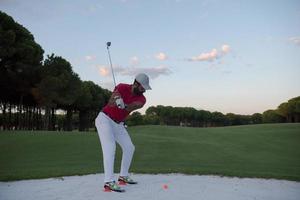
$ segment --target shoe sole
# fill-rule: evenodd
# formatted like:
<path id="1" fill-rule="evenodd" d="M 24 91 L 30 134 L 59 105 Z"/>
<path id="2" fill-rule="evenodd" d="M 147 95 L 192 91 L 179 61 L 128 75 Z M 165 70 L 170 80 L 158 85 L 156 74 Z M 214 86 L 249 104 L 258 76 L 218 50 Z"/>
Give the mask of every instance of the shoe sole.
<path id="1" fill-rule="evenodd" d="M 112 189 L 108 187 L 104 187 L 103 192 L 125 192 L 125 190 L 123 189 Z"/>
<path id="2" fill-rule="evenodd" d="M 102 190 L 104 191 L 102 192 L 117 192 L 122 193 L 126 191 L 122 189 L 118 190 L 114 190 L 106 188 Z"/>
<path id="3" fill-rule="evenodd" d="M 129 184 L 134 185 L 132 184 L 137 184 L 137 182 L 127 182 L 120 180 L 119 180 L 118 184 L 121 185 L 125 185 Z"/>

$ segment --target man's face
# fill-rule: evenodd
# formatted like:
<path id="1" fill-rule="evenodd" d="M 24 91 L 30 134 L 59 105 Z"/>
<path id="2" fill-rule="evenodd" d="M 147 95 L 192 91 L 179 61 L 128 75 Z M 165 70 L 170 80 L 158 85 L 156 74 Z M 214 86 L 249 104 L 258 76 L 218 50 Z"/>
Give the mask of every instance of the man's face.
<path id="1" fill-rule="evenodd" d="M 137 82 L 136 81 L 133 85 L 133 91 L 135 95 L 142 95 L 145 91 L 145 90 L 142 86 L 142 85 Z"/>

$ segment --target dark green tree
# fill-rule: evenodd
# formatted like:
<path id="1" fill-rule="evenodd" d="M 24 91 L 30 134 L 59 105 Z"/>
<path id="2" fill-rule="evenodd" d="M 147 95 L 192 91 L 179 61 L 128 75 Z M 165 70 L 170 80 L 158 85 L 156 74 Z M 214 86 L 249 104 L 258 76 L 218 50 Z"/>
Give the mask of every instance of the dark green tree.
<path id="1" fill-rule="evenodd" d="M 88 128 L 94 127 L 94 120 L 99 112 L 108 101 L 109 98 L 111 94 L 111 92 L 102 88 L 94 83 L 90 81 L 84 81 L 81 85 L 80 95 L 79 96 L 76 100 L 75 105 L 77 111 L 78 109 L 79 113 L 79 131 L 85 131 L 90 129 Z"/>
<path id="2" fill-rule="evenodd" d="M 71 64 L 63 58 L 53 54 L 47 57 L 41 71 L 41 82 L 37 86 L 35 94 L 36 99 L 41 105 L 45 107 L 45 127 L 50 130 L 54 130 L 55 118 L 55 110 L 59 108 L 67 111 L 65 129 L 71 132 L 72 128 L 72 117 L 74 109 L 74 103 L 80 94 L 81 86 L 81 81 L 77 74 L 73 72 Z"/>
<path id="3" fill-rule="evenodd" d="M 88 82 L 82 82 L 79 96 L 76 101 L 75 103 L 76 105 L 76 109 L 79 110 L 79 131 L 87 131 L 89 127 L 88 124 L 89 121 L 88 116 L 89 110 L 91 109 L 92 99 L 93 98 L 91 93 L 90 90 Z"/>
<path id="4" fill-rule="evenodd" d="M 134 112 L 127 118 L 126 123 L 129 126 L 143 125 L 144 124 L 143 117 L 140 112 L 136 111 Z"/>
<path id="5" fill-rule="evenodd" d="M 285 122 L 285 118 L 279 114 L 278 113 L 276 110 L 269 110 L 265 111 L 262 115 L 263 124 L 264 123 L 281 123 Z"/>
<path id="6" fill-rule="evenodd" d="M 226 120 L 226 116 L 221 113 L 222 112 L 214 112 L 212 113 L 211 114 L 211 121 L 213 126 L 224 126 Z"/>
<path id="7" fill-rule="evenodd" d="M 20 128 L 24 127 L 24 119 L 23 111 L 29 109 L 27 104 L 34 104 L 33 99 L 31 94 L 31 90 L 38 81 L 38 74 L 43 58 L 43 54 L 44 52 L 40 45 L 36 43 L 32 34 L 25 28 L 21 25 L 15 22 L 12 17 L 0 11 L 0 83 L 0 88 L 1 92 L 0 99 L 1 103 L 5 105 L 9 102 L 11 111 L 11 105 L 16 105 L 18 111 L 16 127 Z M 23 107 L 25 103 L 27 107 Z M 4 116 L 5 120 L 8 117 Z M 6 110 L 4 109 L 4 115 Z"/>
<path id="8" fill-rule="evenodd" d="M 254 113 L 251 117 L 251 119 L 254 125 L 255 124 L 261 124 L 263 120 L 262 117 L 263 119 L 262 114 L 258 113 Z"/>
<path id="9" fill-rule="evenodd" d="M 203 110 L 199 110 L 198 112 L 197 110 L 197 114 L 196 117 L 200 127 L 205 127 L 209 126 L 211 119 L 211 113 L 208 111 Z"/>
<path id="10" fill-rule="evenodd" d="M 279 105 L 277 109 L 278 114 L 279 114 L 285 118 L 286 122 L 299 122 L 300 120 L 300 97 L 296 97 L 291 99 L 287 102 L 285 102 Z"/>

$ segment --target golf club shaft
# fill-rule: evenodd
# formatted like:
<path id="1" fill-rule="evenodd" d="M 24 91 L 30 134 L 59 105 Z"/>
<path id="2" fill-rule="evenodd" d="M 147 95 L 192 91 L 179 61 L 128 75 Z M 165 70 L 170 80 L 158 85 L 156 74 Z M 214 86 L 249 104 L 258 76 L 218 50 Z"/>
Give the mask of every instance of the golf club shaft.
<path id="1" fill-rule="evenodd" d="M 116 83 L 114 73 L 111 59 L 110 50 L 109 49 L 110 43 L 107 43 L 107 47 L 109 58 L 110 65 L 113 78 L 114 84 L 115 88 L 116 87 Z"/>

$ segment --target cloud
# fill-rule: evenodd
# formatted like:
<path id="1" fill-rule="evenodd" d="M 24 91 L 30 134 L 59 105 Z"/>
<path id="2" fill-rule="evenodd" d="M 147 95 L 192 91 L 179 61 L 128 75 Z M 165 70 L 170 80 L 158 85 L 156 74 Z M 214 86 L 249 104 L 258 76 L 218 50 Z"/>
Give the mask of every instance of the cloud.
<path id="1" fill-rule="evenodd" d="M 208 52 L 202 53 L 200 55 L 189 58 L 187 60 L 192 62 L 197 61 L 209 61 L 211 62 L 216 60 L 224 56 L 228 53 L 230 52 L 230 46 L 226 44 L 224 44 L 223 46 L 222 44 L 221 50 L 218 50 L 215 48 Z"/>
<path id="2" fill-rule="evenodd" d="M 209 52 L 199 54 L 201 55 L 195 56 L 194 57 L 187 59 L 190 61 L 212 61 L 216 59 L 217 59 L 218 53 L 217 49 L 213 49 Z"/>
<path id="3" fill-rule="evenodd" d="M 222 46 L 222 51 L 225 55 L 226 54 L 230 51 L 230 46 L 225 44 Z"/>
<path id="4" fill-rule="evenodd" d="M 92 55 L 87 55 L 86 57 L 85 55 L 85 60 L 88 61 L 96 60 L 95 59 L 96 57 Z"/>
<path id="5" fill-rule="evenodd" d="M 156 59 L 163 61 L 163 60 L 167 60 L 168 58 L 168 56 L 164 53 L 161 52 L 156 55 L 155 56 Z"/>
<path id="6" fill-rule="evenodd" d="M 298 37 L 290 37 L 289 40 L 291 42 L 298 46 L 300 46 L 300 36 L 296 36 Z"/>
<path id="7" fill-rule="evenodd" d="M 139 58 L 136 56 L 134 56 L 130 58 L 130 64 L 133 65 L 138 65 L 139 63 Z"/>
<path id="8" fill-rule="evenodd" d="M 161 75 L 170 75 L 172 73 L 170 69 L 168 67 L 164 66 L 156 66 L 158 67 L 144 68 L 136 68 L 134 67 L 126 69 L 120 73 L 123 75 L 132 76 L 134 76 L 139 73 L 143 73 L 147 74 L 150 78 L 154 79 L 160 76 Z"/>
<path id="9" fill-rule="evenodd" d="M 98 73 L 102 76 L 108 76 L 110 73 L 109 68 L 105 66 L 99 65 L 96 66 L 96 67 L 98 71 Z"/>
<path id="10" fill-rule="evenodd" d="M 113 68 L 115 75 L 129 76 L 133 77 L 137 74 L 139 73 L 143 73 L 147 74 L 150 78 L 154 79 L 160 76 L 161 75 L 170 75 L 172 72 L 168 67 L 164 66 L 151 67 L 149 68 L 143 67 L 145 68 L 137 67 L 129 67 L 113 66 Z M 110 68 L 106 66 L 98 65 L 97 68 L 100 75 L 105 77 L 111 75 Z"/>

